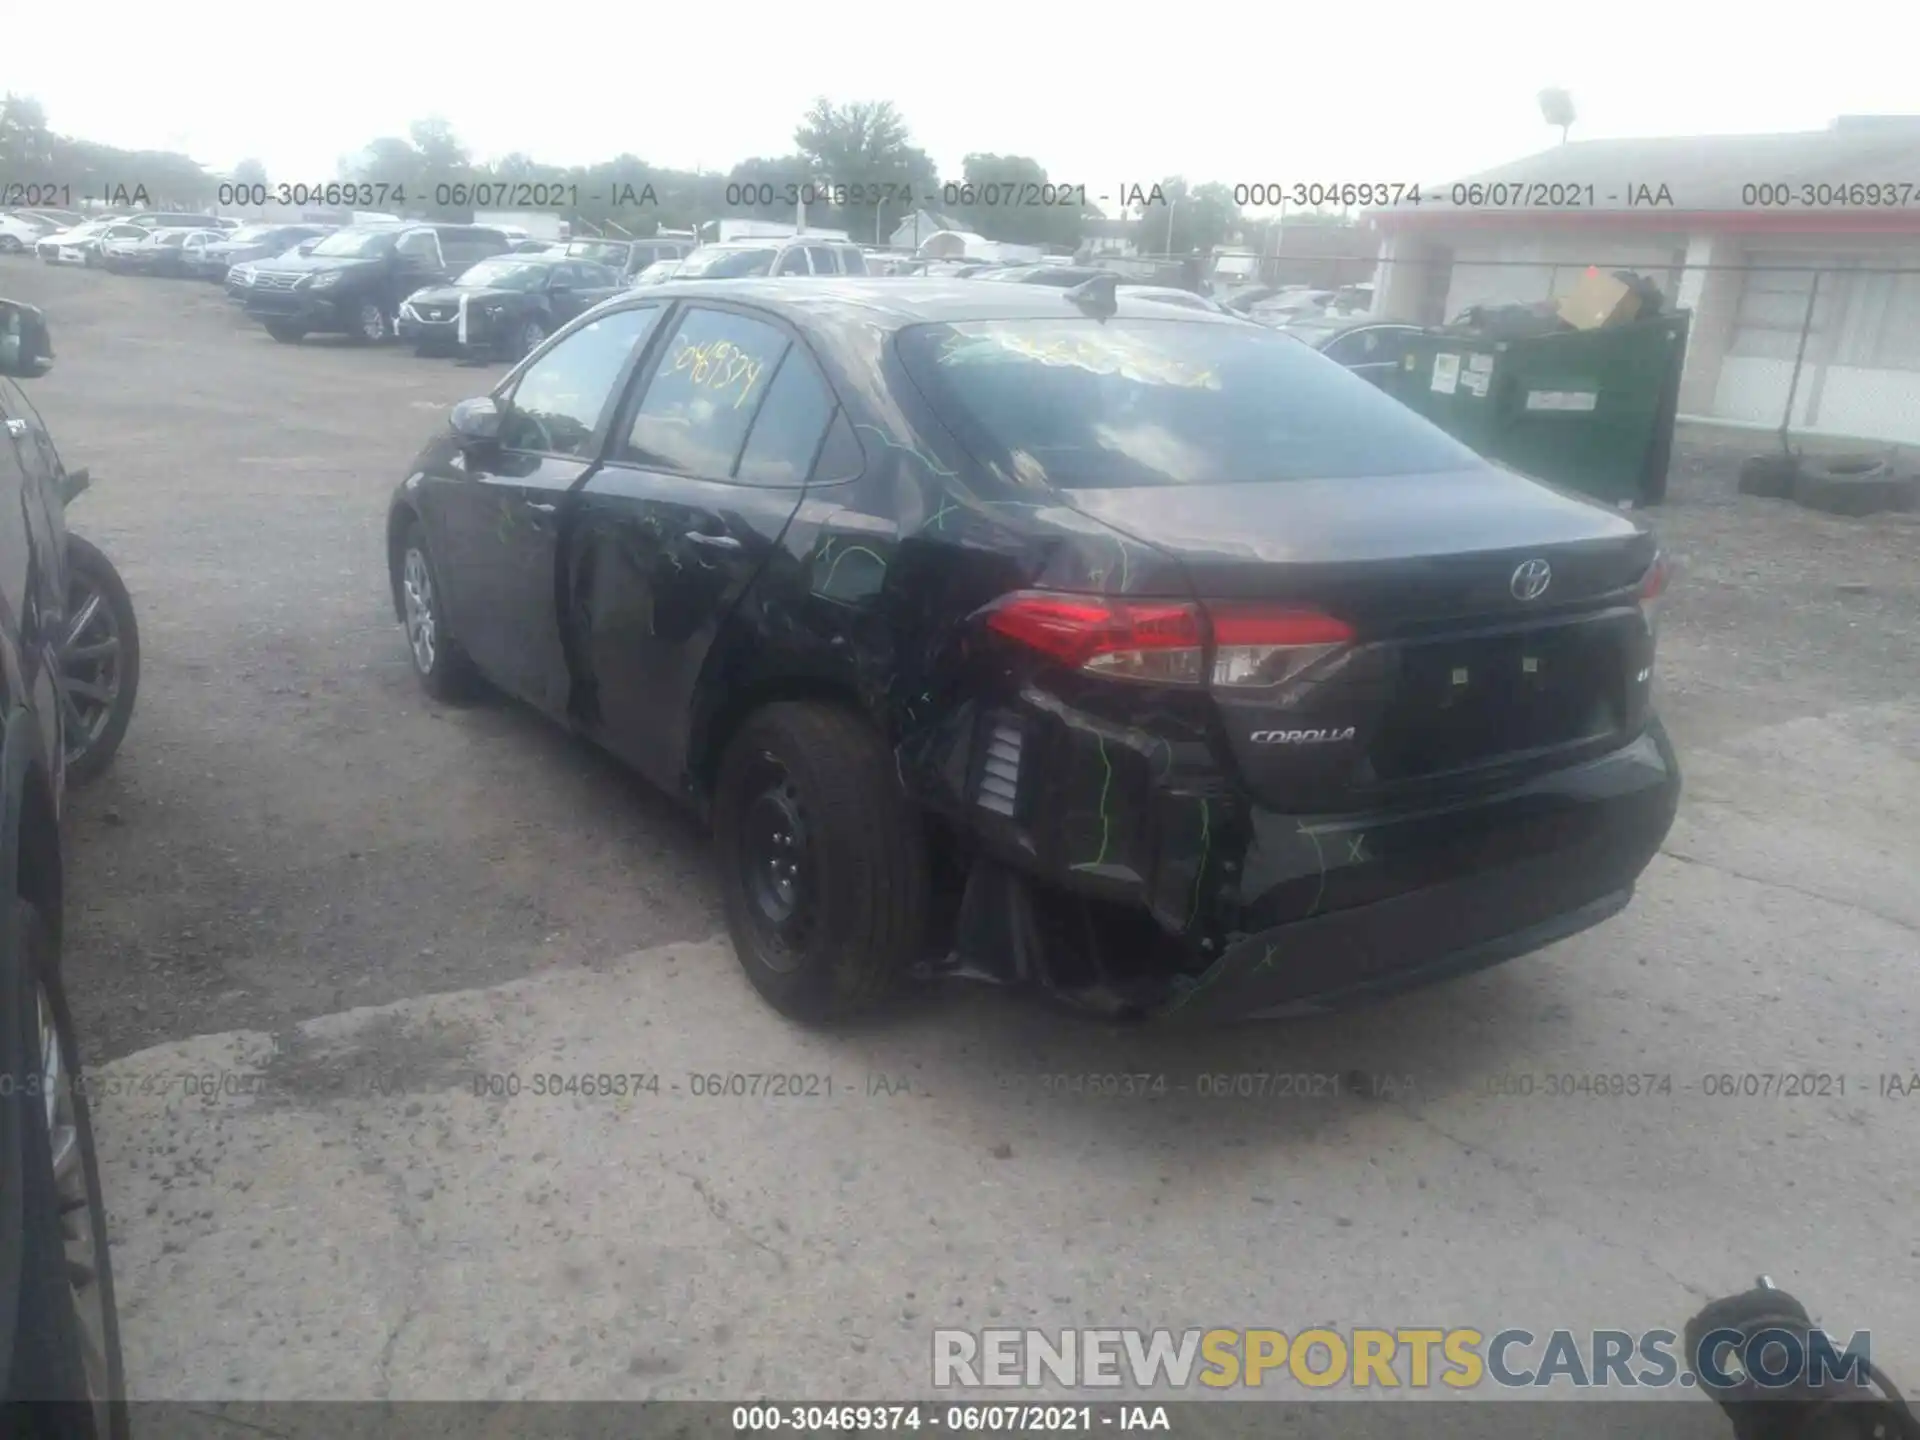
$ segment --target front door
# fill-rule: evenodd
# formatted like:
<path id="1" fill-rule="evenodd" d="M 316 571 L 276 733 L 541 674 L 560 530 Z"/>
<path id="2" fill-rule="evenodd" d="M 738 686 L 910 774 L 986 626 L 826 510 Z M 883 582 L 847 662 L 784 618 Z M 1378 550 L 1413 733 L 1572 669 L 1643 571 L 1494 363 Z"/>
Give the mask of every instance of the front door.
<path id="1" fill-rule="evenodd" d="M 506 690 L 558 716 L 565 711 L 570 681 L 560 636 L 557 600 L 557 544 L 574 490 L 593 468 L 629 365 L 659 319 L 659 306 L 617 311 L 571 335 L 527 368 L 498 400 L 503 411 L 499 445 L 465 453 L 443 472 L 426 476 L 429 536 L 443 588 L 450 631 L 481 670 Z"/>
<path id="2" fill-rule="evenodd" d="M 742 310 L 694 305 L 686 309 L 624 411 L 604 466 L 584 486 L 575 530 L 571 627 L 578 638 L 589 727 L 602 743 L 664 788 L 676 789 L 684 776 L 692 701 L 721 626 L 776 551 L 835 415 L 835 398 L 800 341 L 768 316 Z"/>

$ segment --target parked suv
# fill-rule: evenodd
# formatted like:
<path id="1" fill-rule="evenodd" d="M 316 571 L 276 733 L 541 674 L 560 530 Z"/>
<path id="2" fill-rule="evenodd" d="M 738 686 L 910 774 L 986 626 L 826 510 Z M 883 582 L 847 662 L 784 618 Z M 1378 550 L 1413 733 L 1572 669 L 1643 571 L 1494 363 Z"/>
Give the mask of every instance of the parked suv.
<path id="1" fill-rule="evenodd" d="M 67 616 L 67 540 L 59 475 L 46 464 L 29 401 L 8 378 L 0 381 L 0 655 L 0 730 L 6 762 L 0 769 L 0 1042 L 0 1304 L 0 1408 L 5 1434 L 82 1435 L 121 1440 L 128 1434 L 123 1372 L 101 1181 L 61 966 L 64 874 L 60 820 L 67 780 L 62 709 L 54 656 Z M 0 300 L 0 376 L 31 378 L 51 367 L 52 349 L 40 311 Z"/>
<path id="2" fill-rule="evenodd" d="M 869 275 L 864 254 L 854 244 L 811 237 L 774 237 L 721 242 L 702 246 L 688 254 L 675 273 L 675 280 L 736 278 L 756 276 Z"/>
<path id="3" fill-rule="evenodd" d="M 275 340 L 294 344 L 310 333 L 341 333 L 363 343 L 381 343 L 394 336 L 399 306 L 407 296 L 424 287 L 441 284 L 478 261 L 510 250 L 511 240 L 498 229 L 463 224 L 388 224 L 347 227 L 319 241 L 306 256 L 293 255 L 250 266 L 251 283 L 245 290 L 245 312 L 261 321 Z"/>

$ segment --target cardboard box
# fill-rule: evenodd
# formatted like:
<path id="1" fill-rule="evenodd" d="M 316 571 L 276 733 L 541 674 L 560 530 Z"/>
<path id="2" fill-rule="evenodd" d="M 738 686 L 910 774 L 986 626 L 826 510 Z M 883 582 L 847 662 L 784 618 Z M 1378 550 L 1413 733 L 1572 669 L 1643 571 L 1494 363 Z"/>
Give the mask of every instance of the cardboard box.
<path id="1" fill-rule="evenodd" d="M 1627 323 L 1638 317 L 1641 297 L 1631 286 L 1608 273 L 1590 267 L 1574 290 L 1558 302 L 1558 313 L 1562 320 L 1578 329 L 1585 330 Z"/>

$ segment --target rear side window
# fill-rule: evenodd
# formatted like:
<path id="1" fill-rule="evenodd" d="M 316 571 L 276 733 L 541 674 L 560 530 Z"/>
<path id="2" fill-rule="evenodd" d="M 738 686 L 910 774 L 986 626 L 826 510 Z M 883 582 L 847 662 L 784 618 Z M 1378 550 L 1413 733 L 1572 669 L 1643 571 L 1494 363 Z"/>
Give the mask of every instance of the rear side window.
<path id="1" fill-rule="evenodd" d="M 766 392 L 736 468 L 736 478 L 745 483 L 773 487 L 799 486 L 805 483 L 833 415 L 834 397 L 808 356 L 797 347 L 791 347 Z"/>
<path id="2" fill-rule="evenodd" d="M 829 275 L 837 273 L 840 268 L 835 261 L 835 252 L 830 247 L 814 246 L 807 249 L 807 253 L 812 265 L 812 269 L 815 274 Z"/>
<path id="3" fill-rule="evenodd" d="M 630 463 L 712 478 L 732 477 L 749 431 L 780 369 L 790 341 L 779 328 L 734 312 L 692 307 L 663 348 L 633 420 L 620 457 Z"/>
<path id="4" fill-rule="evenodd" d="M 796 247 L 782 253 L 775 272 L 776 276 L 786 276 L 807 275 L 811 273 L 806 252 L 803 248 Z"/>
<path id="5" fill-rule="evenodd" d="M 865 255 L 856 248 L 843 248 L 838 252 L 843 272 L 850 275 L 866 275 L 871 273 L 867 265 Z"/>
<path id="6" fill-rule="evenodd" d="M 1170 317 L 1164 320 L 1072 318 L 910 326 L 897 337 L 901 359 L 917 385 L 977 457 L 1035 483 L 1071 488 L 1206 484 L 1410 474 L 1476 468 L 1482 463 L 1467 449 L 1364 380 L 1286 336 L 1259 327 Z"/>

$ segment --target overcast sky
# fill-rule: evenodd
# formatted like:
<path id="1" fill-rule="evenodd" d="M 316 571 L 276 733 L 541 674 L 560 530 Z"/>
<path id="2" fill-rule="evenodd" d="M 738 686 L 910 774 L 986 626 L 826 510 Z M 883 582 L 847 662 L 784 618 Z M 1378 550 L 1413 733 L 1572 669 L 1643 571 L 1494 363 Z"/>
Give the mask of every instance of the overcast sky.
<path id="1" fill-rule="evenodd" d="M 1013 7 L 771 4 L 420 6 L 371 0 L 232 5 L 187 13 L 175 6 L 115 6 L 104 28 L 98 6 L 11 4 L 0 49 L 0 88 L 39 97 L 54 130 L 127 147 L 182 149 L 219 170 L 257 155 L 277 182 L 333 179 L 341 156 L 428 113 L 444 116 L 480 159 L 520 150 L 554 164 L 584 163 L 628 151 L 655 165 L 723 170 L 744 156 L 789 153 L 796 121 L 813 98 L 893 100 L 947 179 L 970 150 L 1033 155 L 1058 183 L 1086 183 L 1091 197 L 1179 172 L 1198 182 L 1444 181 L 1556 144 L 1534 97 L 1547 84 L 1571 89 L 1580 113 L 1574 139 L 1821 128 L 1837 114 L 1920 111 L 1914 58 L 1920 23 L 1901 6 L 1828 0 L 1802 17 L 1717 5 L 1610 0 L 1602 7 L 1500 3 L 1309 5 L 1046 4 Z"/>

